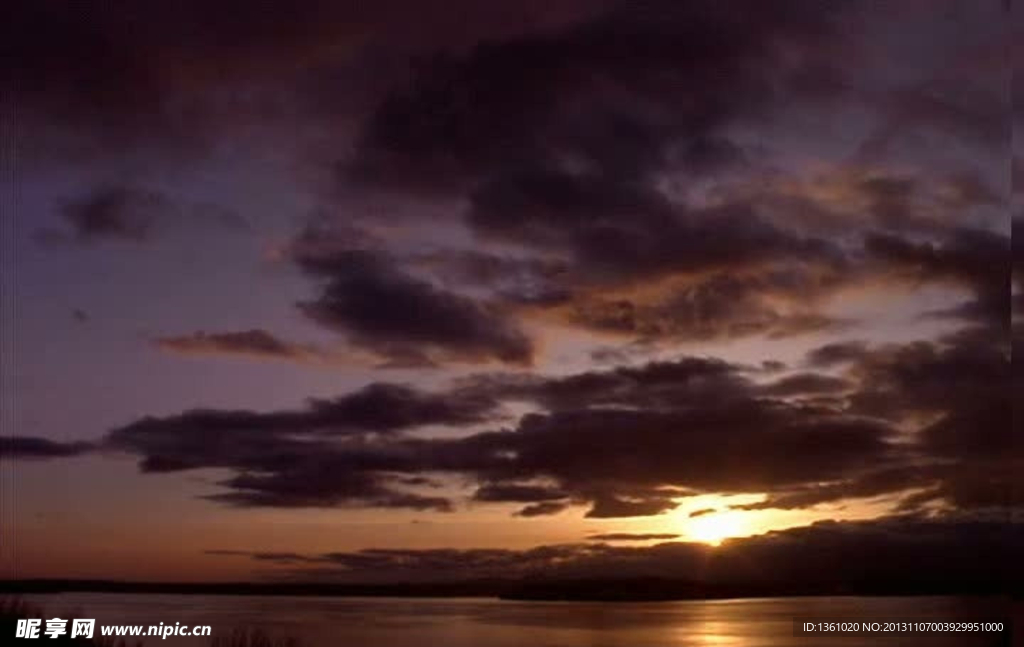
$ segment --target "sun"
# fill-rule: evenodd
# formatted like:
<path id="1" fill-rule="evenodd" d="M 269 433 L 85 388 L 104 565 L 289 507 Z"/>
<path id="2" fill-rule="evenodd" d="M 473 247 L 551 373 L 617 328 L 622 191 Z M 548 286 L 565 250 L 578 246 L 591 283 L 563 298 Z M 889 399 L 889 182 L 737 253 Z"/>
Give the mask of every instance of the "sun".
<path id="1" fill-rule="evenodd" d="M 730 511 L 711 513 L 686 520 L 685 535 L 694 540 L 716 546 L 720 545 L 722 541 L 728 538 L 743 535 L 746 528 L 746 520 L 741 512 Z"/>

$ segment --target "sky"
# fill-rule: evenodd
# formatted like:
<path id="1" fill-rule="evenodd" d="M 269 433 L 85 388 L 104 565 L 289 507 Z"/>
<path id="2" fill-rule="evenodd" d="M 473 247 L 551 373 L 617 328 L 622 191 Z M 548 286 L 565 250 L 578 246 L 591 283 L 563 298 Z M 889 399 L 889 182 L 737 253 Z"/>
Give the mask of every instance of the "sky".
<path id="1" fill-rule="evenodd" d="M 1002 1 L 523 0 L 248 3 L 68 2 L 17 2 L 5 25 L 3 116 L 3 436 L 0 440 L 0 572 L 3 576 L 193 581 L 297 578 L 401 581 L 520 574 L 666 573 L 734 578 L 836 567 L 835 555 L 887 554 L 890 566 L 948 567 L 966 554 L 1001 557 L 1021 540 L 1024 458 L 1010 352 L 1018 342 L 1022 256 L 1011 235 L 1020 221 L 1022 91 L 1013 66 L 1022 58 L 1019 11 Z"/>

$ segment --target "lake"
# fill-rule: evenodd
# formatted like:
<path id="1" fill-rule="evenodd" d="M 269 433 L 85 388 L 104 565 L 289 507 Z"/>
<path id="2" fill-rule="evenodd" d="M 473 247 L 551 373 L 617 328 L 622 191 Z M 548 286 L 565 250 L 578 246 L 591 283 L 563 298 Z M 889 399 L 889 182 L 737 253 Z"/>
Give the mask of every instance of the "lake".
<path id="1" fill-rule="evenodd" d="M 819 645 L 965 646 L 1006 645 L 993 637 L 978 634 L 914 635 L 879 637 L 822 637 L 794 636 L 794 617 L 880 618 L 925 617 L 932 619 L 968 616 L 978 620 L 1008 615 L 1006 604 L 983 598 L 920 597 L 914 598 L 819 597 L 628 603 L 552 602 L 521 602 L 479 598 L 361 598 L 108 594 L 76 593 L 24 596 L 27 600 L 44 608 L 48 617 L 93 618 L 100 624 L 163 624 L 211 625 L 213 635 L 223 635 L 238 627 L 259 627 L 273 635 L 297 637 L 308 647 L 561 647 L 815 647 Z M 210 640 L 170 636 L 145 639 L 143 644 L 168 646 L 205 645 Z"/>

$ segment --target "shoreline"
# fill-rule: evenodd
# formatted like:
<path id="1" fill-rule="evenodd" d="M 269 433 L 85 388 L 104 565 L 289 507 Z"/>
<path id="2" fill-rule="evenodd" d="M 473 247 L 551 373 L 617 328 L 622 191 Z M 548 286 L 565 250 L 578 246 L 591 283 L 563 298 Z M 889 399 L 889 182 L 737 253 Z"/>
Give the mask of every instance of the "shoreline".
<path id="1" fill-rule="evenodd" d="M 814 597 L 926 597 L 949 596 L 1007 598 L 1020 598 L 1020 592 L 986 583 L 963 583 L 959 586 L 928 583 L 893 585 L 874 584 L 857 586 L 823 583 L 784 586 L 760 584 L 715 584 L 670 580 L 588 580 L 543 582 L 479 581 L 374 584 L 360 583 L 260 583 L 234 582 L 199 583 L 193 582 L 143 582 L 100 580 L 66 580 L 33 579 L 0 581 L 0 596 L 50 595 L 72 593 L 155 595 L 202 595 L 235 596 L 381 598 L 472 598 L 511 601 L 564 602 L 653 602 Z"/>

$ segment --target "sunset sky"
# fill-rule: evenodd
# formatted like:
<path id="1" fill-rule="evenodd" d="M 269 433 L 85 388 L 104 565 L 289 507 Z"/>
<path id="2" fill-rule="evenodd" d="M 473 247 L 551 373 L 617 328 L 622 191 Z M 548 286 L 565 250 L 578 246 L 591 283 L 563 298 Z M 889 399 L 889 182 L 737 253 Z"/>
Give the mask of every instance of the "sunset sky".
<path id="1" fill-rule="evenodd" d="M 715 551 L 774 556 L 823 545 L 925 544 L 936 553 L 1021 536 L 1024 452 L 1010 402 L 1022 253 L 1010 239 L 1021 210 L 1018 124 L 1024 84 L 1014 83 L 1013 62 L 1022 60 L 1020 19 L 1000 0 L 710 0 L 617 2 L 594 0 L 299 2 L 16 2 L 0 31 L 13 52 L 5 66 L 3 191 L 5 300 L 4 437 L 0 439 L 0 576 L 171 580 L 464 577 L 673 563 L 680 574 Z"/>

